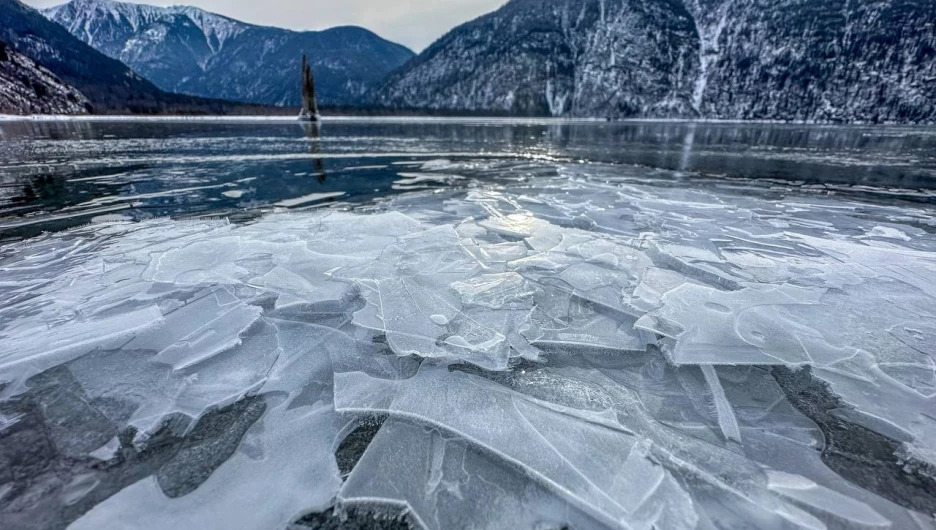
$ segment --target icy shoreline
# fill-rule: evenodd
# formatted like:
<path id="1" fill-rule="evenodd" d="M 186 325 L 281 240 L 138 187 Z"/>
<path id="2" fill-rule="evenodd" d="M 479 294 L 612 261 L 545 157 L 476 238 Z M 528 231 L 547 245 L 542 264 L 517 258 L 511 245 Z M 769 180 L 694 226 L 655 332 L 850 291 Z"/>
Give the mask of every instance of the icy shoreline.
<path id="1" fill-rule="evenodd" d="M 48 443 L 74 458 L 125 467 L 127 455 L 147 453 L 167 430 L 185 441 L 205 416 L 256 398 L 263 402 L 225 459 L 184 489 L 177 485 L 186 468 L 173 459 L 106 496 L 95 493 L 109 478 L 94 466 L 13 485 L 14 513 L 24 525 L 38 512 L 56 510 L 71 528 L 278 528 L 328 507 L 374 503 L 407 507 L 411 521 L 428 528 L 538 528 L 547 525 L 587 528 L 773 528 L 924 528 L 936 510 L 936 360 L 936 243 L 932 211 L 795 195 L 766 199 L 753 190 L 707 190 L 634 184 L 620 174 L 625 168 L 558 165 L 558 176 L 497 187 L 406 195 L 382 202 L 372 213 L 332 212 L 275 214 L 241 226 L 222 221 L 103 222 L 0 248 L 0 337 L 2 436 L 30 431 L 26 399 L 50 407 L 37 389 L 44 377 L 68 378 L 71 395 L 53 401 L 95 420 L 50 430 Z M 336 463 L 335 450 L 359 422 L 376 414 L 389 417 L 346 479 Z M 46 504 L 29 503 L 36 484 L 55 493 Z M 467 168 L 434 164 L 429 170 L 458 175 Z M 831 436 L 843 432 L 857 442 L 847 447 Z M 260 507 L 242 500 L 260 494 L 269 500 Z"/>

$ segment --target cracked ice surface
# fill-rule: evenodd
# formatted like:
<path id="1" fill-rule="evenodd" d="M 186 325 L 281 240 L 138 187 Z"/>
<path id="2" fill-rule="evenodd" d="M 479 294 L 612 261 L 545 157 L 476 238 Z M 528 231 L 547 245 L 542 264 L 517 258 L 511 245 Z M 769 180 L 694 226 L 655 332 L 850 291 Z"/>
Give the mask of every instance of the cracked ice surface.
<path id="1" fill-rule="evenodd" d="M 933 528 L 936 497 L 936 218 L 927 210 L 802 196 L 764 197 L 755 189 L 681 189 L 636 183 L 605 167 L 559 166 L 557 178 L 540 177 L 504 187 L 401 196 L 370 211 L 272 215 L 243 226 L 219 221 L 106 222 L 5 247 L 0 254 L 0 457 L 0 512 L 17 527 L 128 528 L 284 528 L 305 513 L 361 504 L 403 507 L 411 524 L 429 528 Z M 388 417 L 351 472 L 343 478 L 334 451 L 358 423 L 376 415 Z M 47 447 L 44 458 L 24 454 L 26 446 Z M 478 170 L 444 163 L 446 175 Z"/>

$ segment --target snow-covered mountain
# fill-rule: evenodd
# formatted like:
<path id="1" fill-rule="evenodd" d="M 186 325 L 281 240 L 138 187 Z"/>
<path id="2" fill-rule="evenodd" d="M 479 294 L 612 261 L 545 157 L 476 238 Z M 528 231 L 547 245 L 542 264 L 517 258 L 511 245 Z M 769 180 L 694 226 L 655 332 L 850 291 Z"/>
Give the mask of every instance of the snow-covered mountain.
<path id="1" fill-rule="evenodd" d="M 33 60 L 88 98 L 95 114 L 250 114 L 272 112 L 268 107 L 176 94 L 161 90 L 120 62 L 101 53 L 72 35 L 69 31 L 18 0 L 0 0 L 0 37 L 9 48 Z"/>
<path id="2" fill-rule="evenodd" d="M 51 72 L 26 56 L 7 47 L 4 42 L 0 40 L 0 114 L 16 114 L 20 115 L 39 114 L 85 114 L 91 109 L 90 102 L 76 89 L 64 83 Z"/>
<path id="3" fill-rule="evenodd" d="M 921 122 L 936 121 L 936 3 L 930 0 L 512 0 L 500 9 L 454 29 L 399 71 L 372 94 L 374 102 L 394 107 L 497 112 L 512 114 L 631 117 L 686 117 L 836 121 L 880 121 Z"/>
<path id="4" fill-rule="evenodd" d="M 0 36 L 10 48 L 36 61 L 66 83 L 76 88 L 91 100 L 95 112 L 153 112 L 171 98 L 120 62 L 104 55 L 74 37 L 61 26 L 50 21 L 34 9 L 16 0 L 0 0 Z"/>
<path id="5" fill-rule="evenodd" d="M 408 48 L 385 40 L 362 28 L 340 27 L 318 32 L 300 32 L 248 24 L 192 7 L 176 6 L 166 8 L 101 0 L 74 0 L 66 4 L 44 10 L 45 16 L 65 27 L 75 36 L 104 54 L 123 62 L 164 90 L 200 96 L 275 105 L 299 105 L 299 57 L 307 52 L 314 69 L 321 103 L 336 105 L 356 104 L 373 83 L 380 81 L 414 55 Z"/>

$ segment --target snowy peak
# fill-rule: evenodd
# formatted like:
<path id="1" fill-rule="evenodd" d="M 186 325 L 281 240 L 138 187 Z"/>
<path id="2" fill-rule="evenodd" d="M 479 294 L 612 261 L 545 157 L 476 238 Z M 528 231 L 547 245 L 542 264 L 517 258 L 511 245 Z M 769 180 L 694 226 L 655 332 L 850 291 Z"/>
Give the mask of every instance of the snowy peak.
<path id="1" fill-rule="evenodd" d="M 236 36 L 245 31 L 252 26 L 225 17 L 188 6 L 161 7 L 104 0 L 74 0 L 68 3 L 43 10 L 43 14 L 52 20 L 66 27 L 73 34 L 93 46 L 96 40 L 101 39 L 102 45 L 130 34 L 146 32 L 153 23 L 170 23 L 180 15 L 186 17 L 203 33 L 210 48 L 216 53 L 228 38 Z"/>
<path id="2" fill-rule="evenodd" d="M 161 9 L 143 5 L 113 2 L 105 0 L 75 0 L 69 3 L 43 10 L 44 14 L 48 17 L 54 19 L 71 30 L 79 27 L 83 28 L 90 34 L 92 29 L 92 25 L 97 21 L 108 19 L 116 23 L 123 23 L 135 30 L 157 18 L 161 13 Z"/>
<path id="3" fill-rule="evenodd" d="M 142 77 L 122 62 L 103 54 L 36 10 L 16 0 L 0 0 L 0 38 L 8 44 L 9 48 L 33 60 L 66 84 L 76 88 L 93 106 L 93 113 L 148 114 L 220 114 L 238 112 L 253 112 L 257 110 L 234 103 L 167 93 Z M 172 31 L 184 45 L 193 32 L 201 33 L 192 23 L 188 31 Z M 36 102 L 42 103 L 42 95 L 37 93 Z"/>
<path id="4" fill-rule="evenodd" d="M 251 28 L 257 27 L 190 6 L 173 6 L 165 9 L 170 13 L 187 16 L 203 33 L 210 47 L 216 53 L 223 47 L 225 42 L 230 38 L 236 37 Z"/>
<path id="5" fill-rule="evenodd" d="M 70 33 L 104 54 L 123 62 L 164 90 L 200 96 L 275 105 L 297 105 L 299 98 L 297 61 L 301 54 L 308 54 L 315 70 L 322 103 L 345 105 L 359 103 L 367 90 L 414 55 L 411 51 L 360 28 L 339 28 L 318 32 L 301 32 L 249 24 L 190 6 L 159 7 L 103 0 L 74 0 L 69 3 L 43 10 L 45 16 L 65 27 Z"/>

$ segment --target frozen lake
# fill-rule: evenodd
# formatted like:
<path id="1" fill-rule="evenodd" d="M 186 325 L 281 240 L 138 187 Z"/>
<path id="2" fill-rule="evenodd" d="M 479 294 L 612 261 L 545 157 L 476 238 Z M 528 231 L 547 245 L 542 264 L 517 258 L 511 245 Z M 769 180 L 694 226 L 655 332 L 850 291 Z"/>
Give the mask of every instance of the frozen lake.
<path id="1" fill-rule="evenodd" d="M 22 237 L 83 224 L 100 215 L 120 215 L 135 220 L 166 216 L 230 216 L 237 219 L 255 217 L 276 207 L 309 208 L 336 202 L 359 204 L 417 187 L 467 185 L 463 182 L 409 182 L 404 174 L 417 163 L 440 158 L 462 161 L 498 159 L 627 164 L 670 170 L 648 178 L 691 180 L 701 175 L 747 179 L 778 179 L 806 185 L 811 193 L 876 191 L 914 195 L 936 188 L 936 130 L 910 127 L 848 127 L 715 123 L 641 122 L 609 123 L 488 120 L 433 120 L 331 121 L 316 129 L 290 121 L 249 121 L 192 119 L 183 121 L 147 120 L 0 121 L 0 238 Z M 481 175 L 483 181 L 515 177 L 511 172 Z"/>
<path id="2" fill-rule="evenodd" d="M 339 120 L 313 128 L 288 121 L 0 121 L 0 519 L 12 528 L 190 528 L 665 529 L 936 528 L 936 133 L 933 129 L 654 122 L 609 123 L 484 120 Z"/>

